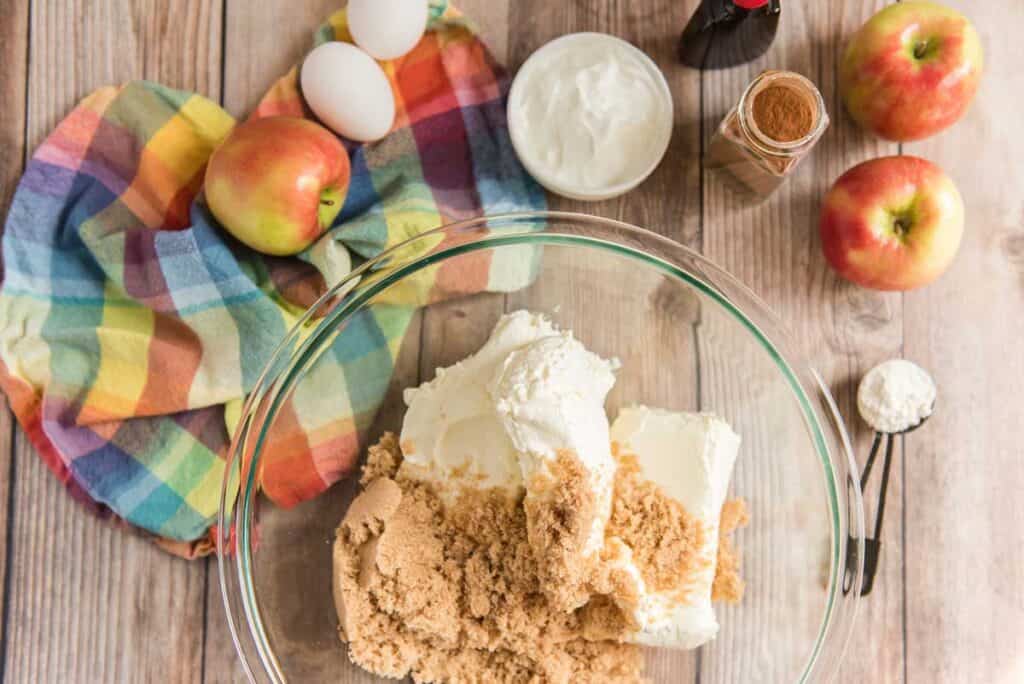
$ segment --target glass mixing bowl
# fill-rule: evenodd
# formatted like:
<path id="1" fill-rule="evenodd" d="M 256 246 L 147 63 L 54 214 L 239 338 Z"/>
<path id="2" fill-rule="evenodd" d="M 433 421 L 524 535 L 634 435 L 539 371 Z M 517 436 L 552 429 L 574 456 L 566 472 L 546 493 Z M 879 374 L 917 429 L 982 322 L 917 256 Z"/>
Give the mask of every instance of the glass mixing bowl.
<path id="1" fill-rule="evenodd" d="M 355 489 L 354 478 L 344 479 L 321 496 L 286 510 L 268 504 L 259 492 L 261 457 L 280 420 L 282 406 L 297 392 L 322 398 L 322 406 L 342 409 L 317 367 L 329 353 L 351 354 L 362 338 L 356 322 L 367 316 L 411 316 L 408 331 L 394 356 L 394 371 L 368 436 L 373 441 L 383 430 L 399 431 L 402 414 L 401 390 L 432 378 L 436 367 L 452 364 L 478 348 L 501 313 L 523 308 L 543 312 L 601 356 L 619 358 L 622 364 L 607 406 L 613 418 L 619 406 L 637 403 L 673 409 L 714 411 L 728 420 L 743 439 L 732 483 L 732 494 L 747 499 L 752 522 L 736 534 L 747 590 L 741 604 L 716 606 L 721 628 L 716 640 L 695 652 L 647 650 L 648 674 L 655 682 L 826 682 L 836 674 L 852 627 L 862 571 L 863 509 L 848 439 L 829 392 L 776 318 L 747 287 L 696 253 L 654 233 L 612 220 L 552 212 L 473 219 L 423 234 L 367 262 L 347 276 L 310 309 L 281 344 L 247 401 L 235 436 L 221 509 L 219 569 L 224 601 L 236 648 L 251 680 L 273 682 L 383 682 L 351 664 L 339 638 L 331 590 L 331 543 Z"/>

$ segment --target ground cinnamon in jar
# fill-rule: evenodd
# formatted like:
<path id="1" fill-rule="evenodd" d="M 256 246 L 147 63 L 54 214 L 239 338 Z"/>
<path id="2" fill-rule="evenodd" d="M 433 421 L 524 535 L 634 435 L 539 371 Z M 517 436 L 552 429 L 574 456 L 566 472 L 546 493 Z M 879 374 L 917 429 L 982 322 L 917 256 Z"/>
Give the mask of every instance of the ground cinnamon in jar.
<path id="1" fill-rule="evenodd" d="M 814 113 L 808 99 L 787 86 L 770 85 L 756 94 L 753 103 L 753 117 L 759 130 L 773 140 L 781 142 L 792 142 L 807 135 L 814 123 Z"/>
<path id="2" fill-rule="evenodd" d="M 738 104 L 725 117 L 710 141 L 704 160 L 705 167 L 716 172 L 728 185 L 742 194 L 760 198 L 766 197 L 778 187 L 816 143 L 828 125 L 828 118 L 820 92 L 807 78 L 793 72 L 781 71 L 765 71 L 752 81 L 742 95 Z"/>

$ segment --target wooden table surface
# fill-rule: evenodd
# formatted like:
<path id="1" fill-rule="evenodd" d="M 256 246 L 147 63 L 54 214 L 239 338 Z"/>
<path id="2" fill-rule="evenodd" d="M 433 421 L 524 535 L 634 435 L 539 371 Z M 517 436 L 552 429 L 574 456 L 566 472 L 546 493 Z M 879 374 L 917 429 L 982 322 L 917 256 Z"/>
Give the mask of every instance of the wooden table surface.
<path id="1" fill-rule="evenodd" d="M 937 414 L 925 428 L 899 441 L 879 581 L 861 609 L 842 682 L 1024 682 L 1024 416 L 1020 399 L 1024 370 L 1024 137 L 1018 105 L 1024 92 L 1020 37 L 1024 32 L 1024 2 L 954 0 L 975 21 L 986 49 L 986 72 L 978 98 L 963 122 L 931 140 L 902 146 L 872 139 L 854 127 L 840 106 L 836 85 L 840 49 L 847 37 L 884 2 L 852 0 L 785 1 L 781 33 L 768 55 L 749 66 L 702 74 L 673 63 L 673 44 L 697 0 L 463 0 L 461 7 L 477 19 L 491 49 L 514 69 L 543 42 L 570 31 L 593 30 L 616 34 L 642 47 L 661 65 L 675 95 L 677 125 L 669 153 L 651 180 L 622 198 L 593 205 L 553 199 L 552 204 L 642 224 L 701 251 L 756 290 L 799 336 L 835 394 L 863 459 L 871 437 L 855 413 L 855 381 L 876 362 L 901 355 L 932 371 L 941 390 Z M 70 500 L 39 459 L 0 398 L 0 571 L 3 586 L 0 680 L 12 682 L 217 682 L 242 680 L 222 613 L 214 560 L 187 562 L 169 557 L 150 543 L 91 518 Z M 98 86 L 142 77 L 206 94 L 237 115 L 245 114 L 266 87 L 309 48 L 312 29 L 340 3 L 331 0 L 0 0 L 0 204 L 5 212 L 26 157 L 76 101 Z M 950 172 L 964 195 L 968 216 L 964 244 L 949 274 L 928 288 L 907 294 L 881 294 L 844 284 L 827 269 L 815 228 L 820 199 L 831 180 L 860 160 L 903 151 L 932 159 Z M 700 159 L 709 133 L 752 76 L 767 66 L 801 71 L 819 85 L 834 122 L 823 140 L 792 179 L 762 206 L 745 207 L 701 172 Z"/>

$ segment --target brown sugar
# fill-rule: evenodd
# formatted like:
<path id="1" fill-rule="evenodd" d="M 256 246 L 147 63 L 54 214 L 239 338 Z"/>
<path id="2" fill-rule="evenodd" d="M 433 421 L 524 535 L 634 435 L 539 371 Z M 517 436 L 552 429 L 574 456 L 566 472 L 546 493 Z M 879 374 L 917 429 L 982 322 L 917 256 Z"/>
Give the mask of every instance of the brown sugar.
<path id="1" fill-rule="evenodd" d="M 369 446 L 366 461 L 362 469 L 360 484 L 365 487 L 369 482 L 381 477 L 394 478 L 401 462 L 401 452 L 397 437 L 394 433 L 388 432 L 383 434 L 377 443 Z"/>
<path id="2" fill-rule="evenodd" d="M 566 611 L 581 607 L 590 596 L 588 584 L 591 568 L 584 553 L 587 538 L 597 512 L 597 501 L 591 487 L 587 471 L 576 455 L 565 451 L 557 453 L 550 477 L 542 475 L 535 476 L 528 486 L 531 495 L 524 500 L 528 539 L 535 552 L 541 586 L 556 610 Z"/>
<path id="3" fill-rule="evenodd" d="M 641 682 L 642 652 L 638 646 L 616 643 L 627 624 L 611 611 L 586 618 L 592 632 L 600 631 L 605 639 L 590 642 L 583 637 L 584 612 L 555 610 L 542 584 L 541 568 L 559 567 L 569 573 L 569 565 L 538 563 L 528 532 L 527 514 L 521 502 L 498 490 L 466 491 L 447 509 L 429 485 L 396 476 L 393 466 L 402 460 L 396 439 L 388 435 L 370 450 L 364 473 L 367 488 L 352 503 L 338 530 L 334 548 L 334 589 L 342 639 L 347 642 L 351 659 L 363 668 L 383 676 L 399 678 L 411 675 L 415 682 L 525 682 L 633 684 Z M 360 498 L 400 490 L 398 507 L 387 506 L 387 519 L 368 518 Z M 567 522 L 564 536 L 555 533 L 547 542 L 557 557 L 564 544 L 575 544 L 577 523 Z M 553 499 L 541 516 L 553 515 L 573 501 Z"/>
<path id="4" fill-rule="evenodd" d="M 745 586 L 740 574 L 740 561 L 738 552 L 732 539 L 732 533 L 749 523 L 749 515 L 745 499 L 734 499 L 725 502 L 720 516 L 719 533 L 720 534 L 715 578 L 712 587 L 712 600 L 717 602 L 738 603 L 743 597 Z"/>
<path id="5" fill-rule="evenodd" d="M 756 94 L 752 108 L 753 118 L 759 130 L 769 138 L 775 141 L 786 143 L 798 140 L 810 133 L 814 123 L 814 112 L 810 102 L 803 96 L 792 88 L 779 85 L 770 85 Z"/>
<path id="6" fill-rule="evenodd" d="M 692 518 L 679 502 L 665 494 L 657 484 L 643 478 L 636 457 L 630 454 L 618 455 L 619 467 L 616 474 L 615 493 L 607 534 L 619 538 L 633 550 L 633 559 L 640 571 L 646 585 L 654 591 L 675 594 L 679 600 L 685 600 L 690 578 L 713 561 L 700 555 L 705 533 L 699 521 Z"/>
<path id="7" fill-rule="evenodd" d="M 465 490 L 445 505 L 430 484 L 404 477 L 399 470 L 402 458 L 397 439 L 390 433 L 369 449 L 362 479 L 364 489 L 350 505 L 335 539 L 333 580 L 340 634 L 354 663 L 378 675 L 395 678 L 410 676 L 416 682 L 522 682 L 636 684 L 643 682 L 643 649 L 620 642 L 639 627 L 622 607 L 639 601 L 633 580 L 613 562 L 619 554 L 630 551 L 645 580 L 653 588 L 684 593 L 690 576 L 709 561 L 700 557 L 702 526 L 657 486 L 644 479 L 634 457 L 621 457 L 604 550 L 586 557 L 582 553 L 597 507 L 580 460 L 572 453 L 559 453 L 551 468 L 551 481 L 535 479 L 525 500 L 502 490 Z M 735 551 L 719 552 L 719 562 L 730 563 L 720 593 L 728 600 L 742 590 Z M 745 507 L 724 506 L 720 528 L 730 531 L 746 519 Z"/>

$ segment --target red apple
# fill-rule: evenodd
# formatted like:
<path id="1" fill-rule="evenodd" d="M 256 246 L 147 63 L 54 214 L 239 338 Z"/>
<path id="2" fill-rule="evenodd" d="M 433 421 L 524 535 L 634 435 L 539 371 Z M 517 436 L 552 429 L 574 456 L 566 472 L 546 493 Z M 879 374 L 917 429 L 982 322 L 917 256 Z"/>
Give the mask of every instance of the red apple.
<path id="1" fill-rule="evenodd" d="M 929 161 L 911 156 L 892 156 L 867 161 L 848 170 L 834 184 L 824 198 L 820 220 L 821 241 L 827 261 L 843 277 L 865 287 L 881 290 L 907 290 L 928 284 L 942 274 L 951 263 L 959 247 L 963 231 L 964 211 L 961 197 L 952 180 L 938 167 Z"/>
<path id="2" fill-rule="evenodd" d="M 209 208 L 220 223 L 239 240 L 257 251 L 272 255 L 290 255 L 302 251 L 323 234 L 337 216 L 347 194 L 350 178 L 350 162 L 345 148 L 334 134 L 314 122 L 301 118 L 280 116 L 255 119 L 236 126 L 210 158 L 205 177 L 205 195 Z"/>
<path id="3" fill-rule="evenodd" d="M 933 135 L 953 124 L 962 117 L 975 94 L 982 71 L 982 48 L 976 31 L 970 22 L 957 11 L 931 2 L 909 1 L 888 6 L 877 13 L 855 34 L 847 48 L 841 64 L 839 78 L 840 91 L 849 112 L 859 124 L 879 136 L 896 141 L 918 140 Z"/>

